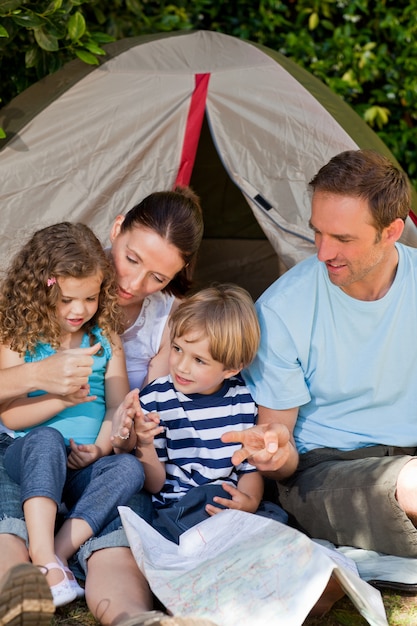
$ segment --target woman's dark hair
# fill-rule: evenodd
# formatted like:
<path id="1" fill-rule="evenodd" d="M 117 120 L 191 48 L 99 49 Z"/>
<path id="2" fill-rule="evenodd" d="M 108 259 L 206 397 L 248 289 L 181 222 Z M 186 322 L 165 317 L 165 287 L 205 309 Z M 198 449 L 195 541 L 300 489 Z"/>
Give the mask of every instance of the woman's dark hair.
<path id="1" fill-rule="evenodd" d="M 199 198 L 190 188 L 177 186 L 173 191 L 164 191 L 151 193 L 127 213 L 121 226 L 121 233 L 128 231 L 141 226 L 153 230 L 164 239 L 177 248 L 184 261 L 184 266 L 163 290 L 176 296 L 183 296 L 191 286 L 193 273 L 203 233 L 203 218 Z"/>

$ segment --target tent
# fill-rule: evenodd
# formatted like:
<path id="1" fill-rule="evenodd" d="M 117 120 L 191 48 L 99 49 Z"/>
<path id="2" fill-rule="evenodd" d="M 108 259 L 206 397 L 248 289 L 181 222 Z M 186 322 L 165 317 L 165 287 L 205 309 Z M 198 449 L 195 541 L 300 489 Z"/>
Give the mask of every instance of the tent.
<path id="1" fill-rule="evenodd" d="M 26 90 L 0 111 L 0 123 L 8 137 L 0 142 L 1 199 L 0 268 L 35 228 L 66 219 L 88 223 L 106 244 L 111 221 L 153 191 L 172 188 L 175 183 L 190 184 L 201 197 L 205 220 L 205 234 L 197 269 L 197 284 L 202 285 L 214 280 L 230 280 L 244 285 L 256 298 L 282 271 L 315 251 L 308 223 L 310 202 L 307 183 L 320 167 L 339 151 L 360 147 L 375 149 L 395 160 L 387 148 L 351 108 L 312 75 L 282 55 L 264 47 L 209 30 L 124 39 L 106 47 L 107 55 L 97 67 L 74 61 Z M 403 241 L 417 246 L 417 229 L 409 219 Z"/>

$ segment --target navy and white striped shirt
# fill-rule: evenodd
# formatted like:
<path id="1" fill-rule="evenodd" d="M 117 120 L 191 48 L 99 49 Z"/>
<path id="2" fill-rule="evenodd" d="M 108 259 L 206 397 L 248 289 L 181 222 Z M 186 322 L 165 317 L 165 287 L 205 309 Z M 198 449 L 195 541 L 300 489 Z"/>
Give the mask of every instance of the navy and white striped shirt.
<path id="1" fill-rule="evenodd" d="M 225 482 L 236 486 L 240 474 L 257 470 L 246 461 L 235 468 L 231 461 L 232 454 L 241 447 L 240 444 L 226 444 L 221 441 L 221 435 L 227 431 L 247 429 L 255 424 L 257 413 L 257 407 L 241 377 L 237 376 L 225 380 L 220 390 L 214 394 L 192 394 L 188 396 L 176 391 L 170 376 L 158 379 L 146 386 L 139 396 L 145 414 L 149 412 L 158 412 L 165 431 L 155 438 L 154 442 L 160 461 L 165 462 L 166 476 L 165 485 L 159 494 L 153 497 L 155 505 L 165 505 L 182 497 L 190 488 L 209 483 L 218 484 Z"/>

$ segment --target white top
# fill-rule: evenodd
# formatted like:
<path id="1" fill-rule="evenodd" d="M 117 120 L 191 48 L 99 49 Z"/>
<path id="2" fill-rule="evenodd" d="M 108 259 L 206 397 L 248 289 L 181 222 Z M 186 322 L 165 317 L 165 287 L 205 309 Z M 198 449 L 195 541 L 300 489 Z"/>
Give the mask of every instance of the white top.
<path id="1" fill-rule="evenodd" d="M 145 298 L 141 311 L 133 325 L 124 332 L 121 337 L 124 347 L 127 366 L 130 388 L 142 388 L 148 372 L 150 361 L 158 352 L 160 348 L 163 332 L 165 327 L 175 299 L 175 296 L 162 292 L 156 292 Z"/>

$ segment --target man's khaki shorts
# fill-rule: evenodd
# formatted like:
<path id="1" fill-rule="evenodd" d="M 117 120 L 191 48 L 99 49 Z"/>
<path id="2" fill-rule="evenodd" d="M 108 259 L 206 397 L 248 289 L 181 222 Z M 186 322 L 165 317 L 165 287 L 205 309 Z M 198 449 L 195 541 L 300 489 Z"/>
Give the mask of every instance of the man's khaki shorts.
<path id="1" fill-rule="evenodd" d="M 278 484 L 280 504 L 295 518 L 296 526 L 313 538 L 325 539 L 336 545 L 352 546 L 405 557 L 417 557 L 417 529 L 399 506 L 395 497 L 397 478 L 402 467 L 417 455 L 417 448 L 398 448 L 386 446 L 373 446 L 348 452 L 325 448 L 313 450 L 301 456 L 298 470 L 292 477 Z"/>

